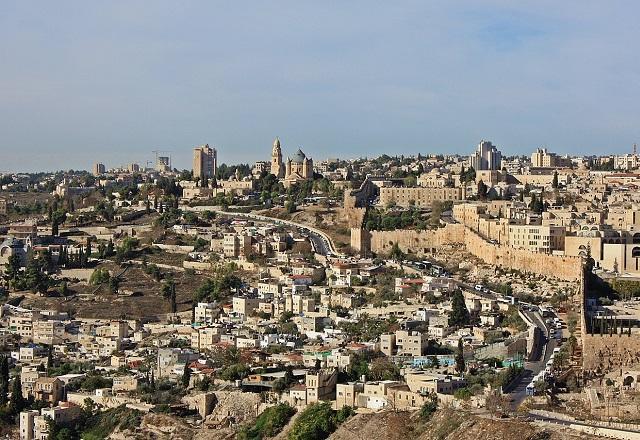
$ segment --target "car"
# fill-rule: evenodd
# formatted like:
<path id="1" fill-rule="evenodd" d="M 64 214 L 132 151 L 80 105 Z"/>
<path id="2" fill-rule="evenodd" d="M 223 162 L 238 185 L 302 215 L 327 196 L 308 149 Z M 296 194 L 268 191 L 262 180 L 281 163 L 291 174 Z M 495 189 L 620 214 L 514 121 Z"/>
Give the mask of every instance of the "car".
<path id="1" fill-rule="evenodd" d="M 482 285 L 478 284 L 476 285 L 475 285 L 474 289 L 477 291 L 482 291 L 483 287 Z"/>

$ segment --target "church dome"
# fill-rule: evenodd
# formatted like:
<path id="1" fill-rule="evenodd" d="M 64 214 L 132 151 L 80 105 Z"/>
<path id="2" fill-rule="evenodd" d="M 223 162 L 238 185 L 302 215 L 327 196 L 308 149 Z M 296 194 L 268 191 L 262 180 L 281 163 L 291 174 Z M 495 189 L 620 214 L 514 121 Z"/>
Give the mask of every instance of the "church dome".
<path id="1" fill-rule="evenodd" d="M 273 143 L 273 151 L 280 150 L 281 146 L 280 142 L 279 137 L 276 137 Z"/>
<path id="2" fill-rule="evenodd" d="M 291 161 L 294 163 L 303 163 L 306 157 L 306 156 L 302 151 L 301 149 L 298 149 L 295 154 L 291 157 Z"/>

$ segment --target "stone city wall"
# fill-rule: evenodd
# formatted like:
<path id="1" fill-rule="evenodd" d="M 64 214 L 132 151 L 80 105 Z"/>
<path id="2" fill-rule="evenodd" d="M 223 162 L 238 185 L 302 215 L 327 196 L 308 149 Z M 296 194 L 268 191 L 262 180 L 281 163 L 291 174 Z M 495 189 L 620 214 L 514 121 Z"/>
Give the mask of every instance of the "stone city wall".
<path id="1" fill-rule="evenodd" d="M 412 253 L 420 255 L 428 253 L 433 249 L 446 244 L 454 244 L 464 242 L 464 226 L 460 224 L 449 224 L 443 228 L 432 230 L 421 231 L 400 229 L 391 231 L 373 231 L 369 232 L 370 238 L 370 250 L 375 253 L 381 254 L 388 253 L 396 242 L 401 250 L 406 253 Z"/>
<path id="2" fill-rule="evenodd" d="M 582 261 L 580 257 L 554 255 L 535 252 L 523 249 L 517 249 L 488 242 L 466 227 L 463 243 L 468 251 L 488 264 L 546 276 L 553 276 L 560 279 L 578 282 L 582 276 Z"/>
<path id="3" fill-rule="evenodd" d="M 352 229 L 351 247 L 365 254 L 370 251 L 379 254 L 389 253 L 395 242 L 404 253 L 413 253 L 419 255 L 428 254 L 434 249 L 447 244 L 460 244 L 465 246 L 467 251 L 488 264 L 546 276 L 550 275 L 560 279 L 578 282 L 582 276 L 582 262 L 580 257 L 562 256 L 539 253 L 521 249 L 517 249 L 488 242 L 475 232 L 461 224 L 448 224 L 444 227 L 435 230 L 419 231 L 413 230 L 369 231 Z"/>

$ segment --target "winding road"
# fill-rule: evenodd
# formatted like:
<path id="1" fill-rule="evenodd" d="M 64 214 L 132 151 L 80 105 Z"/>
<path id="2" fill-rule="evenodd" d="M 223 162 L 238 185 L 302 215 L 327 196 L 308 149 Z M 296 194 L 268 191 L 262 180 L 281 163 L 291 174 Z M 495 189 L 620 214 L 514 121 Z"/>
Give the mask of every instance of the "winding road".
<path id="1" fill-rule="evenodd" d="M 238 217 L 242 217 L 265 222 L 272 223 L 278 225 L 286 225 L 297 228 L 307 233 L 316 253 L 325 256 L 330 256 L 343 257 L 343 255 L 337 251 L 335 246 L 330 237 L 324 232 L 316 228 L 304 224 L 298 223 L 288 220 L 280 219 L 252 213 L 244 213 L 225 211 L 209 206 L 185 206 L 181 208 L 186 211 L 201 212 L 210 211 L 223 216 Z"/>

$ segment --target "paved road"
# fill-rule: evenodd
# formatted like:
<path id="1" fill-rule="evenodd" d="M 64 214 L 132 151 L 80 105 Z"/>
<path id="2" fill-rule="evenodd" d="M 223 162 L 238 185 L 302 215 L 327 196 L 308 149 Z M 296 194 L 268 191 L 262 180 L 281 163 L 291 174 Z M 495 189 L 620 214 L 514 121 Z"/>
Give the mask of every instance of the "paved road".
<path id="1" fill-rule="evenodd" d="M 217 213 L 215 214 L 236 217 L 242 217 L 277 224 L 283 224 L 298 228 L 306 233 L 311 241 L 315 252 L 321 255 L 328 256 L 342 256 L 337 251 L 330 237 L 325 233 L 315 228 L 299 223 L 252 213 L 240 213 L 225 211 L 209 206 L 197 206 L 193 207 L 185 206 L 181 208 L 187 211 L 194 211 L 198 212 L 209 211 Z"/>
<path id="2" fill-rule="evenodd" d="M 553 353 L 553 350 L 559 345 L 555 335 L 551 336 L 549 332 L 551 326 L 544 322 L 540 312 L 524 312 L 543 332 L 546 342 L 541 348 L 542 352 L 537 361 L 529 362 L 525 362 L 524 368 L 526 372 L 514 389 L 510 392 L 511 398 L 511 403 L 510 407 L 512 411 L 516 411 L 518 407 L 526 398 L 526 386 L 530 383 L 534 376 L 546 368 L 546 364 Z M 557 330 L 561 336 L 562 338 L 562 330 Z"/>

